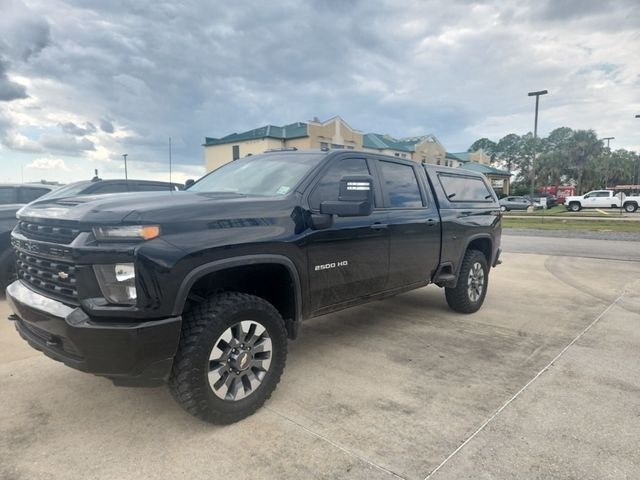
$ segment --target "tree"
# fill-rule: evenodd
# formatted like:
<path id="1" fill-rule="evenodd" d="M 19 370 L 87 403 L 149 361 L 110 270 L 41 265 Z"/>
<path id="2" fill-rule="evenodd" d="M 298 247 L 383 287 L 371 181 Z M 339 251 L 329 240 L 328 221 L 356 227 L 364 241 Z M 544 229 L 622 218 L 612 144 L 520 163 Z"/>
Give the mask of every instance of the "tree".
<path id="1" fill-rule="evenodd" d="M 595 131 L 591 130 L 575 130 L 572 135 L 569 143 L 568 152 L 570 164 L 575 171 L 575 177 L 577 184 L 577 190 L 578 194 L 582 194 L 583 184 L 583 179 L 585 175 L 585 171 L 588 165 L 592 167 L 595 160 L 603 152 L 603 142 L 597 138 Z"/>
<path id="2" fill-rule="evenodd" d="M 513 167 L 517 161 L 521 154 L 521 137 L 516 134 L 512 133 L 500 139 L 495 148 L 495 154 L 498 160 L 505 164 L 508 171 L 511 172 Z"/>
<path id="3" fill-rule="evenodd" d="M 487 138 L 482 138 L 477 140 L 468 148 L 467 152 L 474 152 L 482 149 L 485 153 L 491 157 L 491 162 L 495 162 L 495 153 L 496 143 L 491 140 Z"/>

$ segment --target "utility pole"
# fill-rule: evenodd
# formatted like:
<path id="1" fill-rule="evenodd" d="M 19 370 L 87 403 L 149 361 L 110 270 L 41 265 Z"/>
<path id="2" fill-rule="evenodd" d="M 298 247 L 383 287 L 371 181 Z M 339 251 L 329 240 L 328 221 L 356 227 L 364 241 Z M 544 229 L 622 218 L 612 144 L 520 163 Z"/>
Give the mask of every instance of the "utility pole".
<path id="1" fill-rule="evenodd" d="M 531 165 L 531 187 L 530 192 L 531 198 L 533 198 L 535 187 L 535 165 L 537 146 L 537 133 L 538 117 L 539 101 L 539 97 L 548 93 L 547 89 L 539 91 L 529 92 L 528 96 L 536 96 L 535 110 L 534 131 L 533 154 Z"/>
<path id="2" fill-rule="evenodd" d="M 605 171 L 604 188 L 607 188 L 609 170 L 610 166 L 611 158 L 610 144 L 610 140 L 612 140 L 616 138 L 614 137 L 605 137 L 602 139 L 607 141 L 608 159 L 607 165 Z"/>
<path id="3" fill-rule="evenodd" d="M 128 180 L 127 163 L 127 158 L 128 154 L 124 153 L 126 154 L 122 154 L 123 160 L 124 158 L 125 176 L 125 180 Z"/>

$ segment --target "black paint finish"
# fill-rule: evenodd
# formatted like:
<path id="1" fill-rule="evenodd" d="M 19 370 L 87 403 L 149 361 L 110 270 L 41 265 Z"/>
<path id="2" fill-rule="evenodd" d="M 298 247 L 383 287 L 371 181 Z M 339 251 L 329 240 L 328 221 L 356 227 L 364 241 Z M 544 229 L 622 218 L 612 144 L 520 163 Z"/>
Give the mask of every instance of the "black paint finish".
<path id="1" fill-rule="evenodd" d="M 217 289 L 245 288 L 254 292 L 270 292 L 288 324 L 290 336 L 294 337 L 301 320 L 435 282 L 443 284 L 434 276 L 447 266 L 455 276 L 462 257 L 470 243 L 487 253 L 489 265 L 498 257 L 501 230 L 499 207 L 495 195 L 476 203 L 458 203 L 448 200 L 437 178 L 442 173 L 485 179 L 477 174 L 374 154 L 340 151 L 325 154 L 296 187 L 283 196 L 245 196 L 234 194 L 183 191 L 123 194 L 116 196 L 76 197 L 35 203 L 20 210 L 19 220 L 48 227 L 73 228 L 75 237 L 65 245 L 41 241 L 19 227 L 12 233 L 15 250 L 45 259 L 70 261 L 76 268 L 77 298 L 57 298 L 54 292 L 20 281 L 12 284 L 6 293 L 18 317 L 17 328 L 31 344 L 73 367 L 111 377 L 120 382 L 152 383 L 167 377 L 177 345 L 182 312 L 198 299 L 197 286 L 212 285 Z M 375 205 L 372 215 L 352 217 L 327 216 L 309 205 L 308 197 L 333 162 L 350 158 L 365 159 L 373 181 Z M 94 264 L 135 263 L 137 295 L 137 305 L 111 305 L 102 297 L 92 268 Z M 378 167 L 379 160 L 409 166 L 415 171 L 423 205 L 391 209 L 389 193 Z M 95 238 L 91 228 L 100 225 L 160 225 L 160 237 L 141 243 L 99 243 Z M 255 167 L 260 169 L 260 159 L 270 154 L 254 156 Z M 325 200 L 338 200 L 338 181 L 334 197 Z M 57 337 L 49 346 L 47 335 Z M 293 159 L 302 152 L 287 152 Z M 64 351 L 66 344 L 73 352 Z"/>

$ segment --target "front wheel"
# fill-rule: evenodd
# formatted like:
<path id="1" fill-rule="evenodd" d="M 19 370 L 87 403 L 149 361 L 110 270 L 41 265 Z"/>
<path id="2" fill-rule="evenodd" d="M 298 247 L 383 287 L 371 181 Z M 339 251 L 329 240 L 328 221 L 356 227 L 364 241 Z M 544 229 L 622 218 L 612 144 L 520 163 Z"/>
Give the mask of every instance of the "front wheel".
<path id="1" fill-rule="evenodd" d="M 488 285 L 488 279 L 489 271 L 487 259 L 483 253 L 477 250 L 467 250 L 463 259 L 458 278 L 457 287 L 449 288 L 445 288 L 445 295 L 448 305 L 453 310 L 462 313 L 473 313 L 480 309 L 484 301 Z"/>
<path id="2" fill-rule="evenodd" d="M 287 351 L 287 336 L 284 322 L 276 309 L 262 298 L 238 292 L 225 292 L 211 297 L 184 315 L 180 342 L 169 382 L 170 389 L 177 402 L 189 413 L 211 423 L 226 424 L 238 421 L 252 414 L 263 405 L 275 389 L 285 366 Z"/>
<path id="3" fill-rule="evenodd" d="M 581 210 L 581 206 L 580 203 L 576 202 L 572 202 L 569 206 L 569 209 L 574 212 L 577 212 Z"/>

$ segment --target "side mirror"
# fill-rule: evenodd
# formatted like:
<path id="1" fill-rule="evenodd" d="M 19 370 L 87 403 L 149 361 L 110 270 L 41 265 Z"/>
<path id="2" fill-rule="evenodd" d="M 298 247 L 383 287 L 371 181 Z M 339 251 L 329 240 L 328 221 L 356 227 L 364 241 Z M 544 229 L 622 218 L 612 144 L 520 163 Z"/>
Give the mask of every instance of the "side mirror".
<path id="1" fill-rule="evenodd" d="M 189 187 L 195 183 L 194 179 L 187 179 L 185 183 L 185 189 L 189 188 Z"/>
<path id="2" fill-rule="evenodd" d="M 337 201 L 323 201 L 320 205 L 320 213 L 325 214 L 336 215 L 341 217 L 360 216 L 367 216 L 372 213 L 374 201 L 373 194 L 373 181 L 371 176 L 367 175 L 360 175 L 356 176 L 345 176 L 340 180 L 339 189 L 339 196 Z"/>

